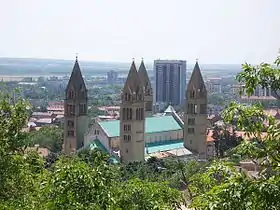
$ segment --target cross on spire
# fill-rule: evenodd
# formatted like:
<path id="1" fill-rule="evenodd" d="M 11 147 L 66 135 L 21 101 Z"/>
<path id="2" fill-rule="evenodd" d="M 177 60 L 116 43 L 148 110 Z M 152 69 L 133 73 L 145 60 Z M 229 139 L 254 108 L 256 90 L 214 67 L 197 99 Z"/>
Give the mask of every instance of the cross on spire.
<path id="1" fill-rule="evenodd" d="M 76 53 L 76 61 L 78 61 L 78 53 Z"/>

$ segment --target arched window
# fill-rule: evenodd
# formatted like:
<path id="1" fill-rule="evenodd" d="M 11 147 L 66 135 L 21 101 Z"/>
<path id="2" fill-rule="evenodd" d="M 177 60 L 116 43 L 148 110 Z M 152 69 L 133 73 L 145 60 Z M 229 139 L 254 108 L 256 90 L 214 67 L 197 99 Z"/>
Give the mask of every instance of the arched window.
<path id="1" fill-rule="evenodd" d="M 74 91 L 73 90 L 69 90 L 68 94 L 68 98 L 71 99 L 75 98 L 74 97 Z"/>
<path id="2" fill-rule="evenodd" d="M 126 120 L 126 108 L 123 108 L 122 119 L 125 120 Z"/>
<path id="3" fill-rule="evenodd" d="M 126 108 L 126 120 L 129 120 L 130 119 L 130 115 L 129 108 Z"/>
<path id="4" fill-rule="evenodd" d="M 132 108 L 130 108 L 130 118 L 128 119 L 132 120 Z"/>
<path id="5" fill-rule="evenodd" d="M 139 120 L 139 109 L 137 107 L 136 112 L 136 120 Z"/>
<path id="6" fill-rule="evenodd" d="M 128 99 L 128 95 L 129 94 L 125 93 L 125 101 L 129 100 Z"/>
<path id="7" fill-rule="evenodd" d="M 190 98 L 195 98 L 195 91 L 193 89 L 190 93 Z"/>

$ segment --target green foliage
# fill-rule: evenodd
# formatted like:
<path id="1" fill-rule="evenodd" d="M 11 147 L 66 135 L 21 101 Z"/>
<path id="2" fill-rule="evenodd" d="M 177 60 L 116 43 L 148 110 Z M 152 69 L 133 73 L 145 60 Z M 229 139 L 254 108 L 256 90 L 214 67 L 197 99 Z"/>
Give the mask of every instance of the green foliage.
<path id="1" fill-rule="evenodd" d="M 103 209 L 175 209 L 180 206 L 183 201 L 182 193 L 175 189 L 171 189 L 164 183 L 159 182 L 155 183 L 146 180 L 130 179 L 126 181 L 121 180 L 120 166 L 108 164 L 109 157 L 98 150 L 82 150 L 78 155 L 64 156 L 59 156 L 53 153 L 43 160 L 36 151 L 27 152 L 26 145 L 38 143 L 53 150 L 60 150 L 60 143 L 58 147 L 55 140 L 62 138 L 61 134 L 61 130 L 55 127 L 44 127 L 38 132 L 32 134 L 32 141 L 21 131 L 27 121 L 26 104 L 21 99 L 15 104 L 9 103 L 8 96 L 0 98 L 0 133 L 1 137 L 0 146 L 0 209 L 24 209 L 28 210 L 33 209 L 37 210 L 46 209 L 90 209 L 94 210 Z M 155 167 L 156 162 L 151 161 L 151 167 Z"/>
<path id="2" fill-rule="evenodd" d="M 101 165 L 92 168 L 87 164 L 77 158 L 69 157 L 63 157 L 58 161 L 57 161 L 52 172 L 47 175 L 45 185 L 43 189 L 46 205 L 48 209 L 95 209 L 92 207 L 99 207 L 102 209 L 109 206 L 114 204 L 112 192 L 113 187 L 115 187 L 114 180 L 114 175 L 111 170 L 106 170 L 106 165 L 99 164 Z"/>
<path id="3" fill-rule="evenodd" d="M 161 183 L 151 182 L 147 182 L 137 179 L 133 179 L 127 182 L 123 182 L 121 186 L 117 190 L 117 198 L 116 202 L 118 207 L 117 209 L 129 209 L 133 210 L 142 209 L 155 209 L 162 210 L 167 209 L 165 210 L 178 209 L 184 202 L 184 200 L 181 193 L 174 189 L 168 188 L 167 184 Z"/>
<path id="4" fill-rule="evenodd" d="M 213 134 L 212 137 L 214 138 L 214 142 L 217 156 L 221 158 L 223 158 L 225 153 L 226 152 L 232 148 L 237 147 L 235 146 L 239 145 L 242 140 L 242 138 L 238 137 L 234 129 L 232 134 L 226 126 L 215 126 L 213 130 Z"/>
<path id="5" fill-rule="evenodd" d="M 259 169 L 258 174 L 253 176 L 246 172 L 239 170 L 225 162 L 214 162 L 204 173 L 194 176 L 190 187 L 194 194 L 192 205 L 198 209 L 211 209 L 232 210 L 230 209 L 245 210 L 280 209 L 280 142 L 280 130 L 273 117 L 266 115 L 263 109 L 260 105 L 246 106 L 232 102 L 229 107 L 223 112 L 223 117 L 225 122 L 232 125 L 239 130 L 245 131 L 246 136 L 246 140 L 231 151 L 231 154 L 242 159 L 251 160 Z M 245 83 L 245 90 L 248 95 L 252 94 L 255 88 L 260 85 L 263 87 L 271 87 L 277 92 L 280 88 L 280 84 L 279 69 L 273 67 L 267 64 L 262 64 L 258 66 L 253 66 L 245 64 L 241 73 L 237 77 L 238 81 Z M 279 57 L 276 63 L 278 67 L 279 64 Z M 266 132 L 265 136 L 263 132 Z"/>
<path id="6" fill-rule="evenodd" d="M 263 87 L 271 87 L 271 89 L 275 91 L 276 95 L 279 100 L 280 96 L 277 92 L 279 90 L 280 86 L 280 69 L 278 68 L 280 64 L 280 57 L 278 57 L 274 63 L 275 65 L 276 63 L 277 68 L 269 64 L 265 63 L 261 63 L 260 65 L 254 66 L 247 63 L 243 64 L 242 66 L 243 70 L 242 72 L 238 74 L 236 78 L 238 82 L 240 82 L 245 85 L 244 90 L 249 96 L 253 94 L 254 90 L 259 86 Z"/>
<path id="7" fill-rule="evenodd" d="M 56 126 L 46 126 L 37 131 L 33 131 L 29 133 L 28 134 L 28 139 L 27 137 L 28 145 L 33 147 L 34 145 L 39 144 L 41 148 L 42 147 L 49 149 L 52 152 L 56 152 L 54 153 L 61 151 L 63 142 L 63 130 L 60 128 Z"/>
<path id="8" fill-rule="evenodd" d="M 224 105 L 226 100 L 225 99 L 222 95 L 223 94 L 212 94 L 208 96 L 208 104 L 210 104 L 222 106 Z"/>

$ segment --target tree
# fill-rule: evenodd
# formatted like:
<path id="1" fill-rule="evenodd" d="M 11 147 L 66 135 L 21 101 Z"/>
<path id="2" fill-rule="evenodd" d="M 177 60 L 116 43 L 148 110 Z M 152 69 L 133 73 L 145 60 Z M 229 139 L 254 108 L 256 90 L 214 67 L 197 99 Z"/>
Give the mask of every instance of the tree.
<path id="1" fill-rule="evenodd" d="M 248 140 L 244 141 L 234 149 L 232 150 L 232 154 L 238 154 L 243 159 L 251 159 L 259 168 L 259 172 L 257 176 L 252 176 L 240 170 L 226 162 L 214 162 L 206 171 L 193 177 L 192 187 L 196 193 L 192 205 L 198 209 L 250 209 L 254 210 L 269 209 L 280 209 L 280 138 L 280 130 L 273 117 L 267 115 L 260 105 L 247 106 L 235 103 L 233 103 L 223 112 L 223 118 L 227 123 L 236 125 L 238 129 L 243 130 Z M 259 84 L 263 87 L 271 87 L 276 93 L 280 88 L 280 78 L 279 76 L 280 70 L 268 64 L 262 64 L 258 66 L 253 66 L 245 64 L 241 73 L 237 75 L 237 79 L 245 84 L 245 90 L 249 96 Z M 279 58 L 275 62 L 278 68 L 280 63 Z"/>
<path id="2" fill-rule="evenodd" d="M 40 171 L 40 166 L 42 163 L 38 155 L 31 154 L 31 155 L 25 153 L 26 139 L 26 134 L 21 131 L 26 124 L 27 118 L 27 104 L 24 100 L 20 99 L 15 102 L 10 103 L 10 94 L 1 92 L 0 101 L 0 164 L 0 204 L 4 205 L 2 209 L 5 207 L 5 203 L 12 201 L 13 203 L 17 201 L 19 197 L 23 199 L 29 194 L 31 189 L 35 189 L 35 185 L 34 180 L 29 178 L 34 176 L 33 172 Z"/>
<path id="3" fill-rule="evenodd" d="M 263 88 L 271 88 L 278 100 L 279 98 L 280 100 L 280 91 L 279 93 L 280 81 L 279 79 L 280 75 L 280 67 L 279 69 L 280 61 L 280 55 L 275 61 L 276 68 L 273 66 L 269 64 L 265 63 L 261 63 L 260 65 L 254 66 L 250 64 L 246 63 L 242 65 L 242 67 L 243 71 L 237 75 L 236 80 L 237 78 L 237 81 L 245 85 L 244 87 L 244 91 L 246 92 L 248 96 L 252 95 L 255 89 L 259 86 Z"/>
<path id="4" fill-rule="evenodd" d="M 37 144 L 41 147 L 47 148 L 48 149 L 52 152 L 57 153 L 55 152 L 59 152 L 62 150 L 63 138 L 63 130 L 60 128 L 56 126 L 45 126 L 40 129 L 41 130 L 30 132 L 28 135 L 27 141 L 29 146 L 33 146 Z"/>
<path id="5" fill-rule="evenodd" d="M 218 126 L 216 125 L 213 130 L 213 134 L 212 136 L 214 140 L 215 147 L 217 156 L 223 158 L 225 154 L 225 152 L 237 146 L 242 140 L 242 138 L 237 136 L 234 128 L 232 129 L 233 131 L 232 133 L 228 130 L 231 129 L 226 126 Z"/>
<path id="6" fill-rule="evenodd" d="M 161 210 L 180 209 L 181 205 L 185 203 L 182 194 L 178 190 L 172 189 L 168 187 L 167 183 L 146 182 L 138 179 L 132 179 L 127 182 L 123 182 L 119 188 L 117 188 L 117 194 L 116 198 L 117 198 L 116 202 L 118 209 L 129 209 L 133 210 L 144 209 L 156 209 Z"/>

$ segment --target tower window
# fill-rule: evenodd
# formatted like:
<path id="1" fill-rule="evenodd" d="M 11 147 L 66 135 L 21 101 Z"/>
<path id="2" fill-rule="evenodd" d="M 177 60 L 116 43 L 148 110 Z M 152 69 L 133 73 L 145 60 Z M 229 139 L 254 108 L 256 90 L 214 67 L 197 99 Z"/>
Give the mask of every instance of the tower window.
<path id="1" fill-rule="evenodd" d="M 192 140 L 190 140 L 190 144 L 192 144 Z"/>
<path id="2" fill-rule="evenodd" d="M 197 114 L 198 113 L 197 106 L 195 103 L 194 108 L 194 114 Z"/>
<path id="3" fill-rule="evenodd" d="M 124 115 L 125 113 L 125 120 L 132 120 L 132 109 L 130 108 L 126 108 L 125 111 Z"/>
<path id="4" fill-rule="evenodd" d="M 144 109 L 142 108 L 137 108 L 136 111 L 136 120 L 143 120 L 144 118 Z"/>
<path id="5" fill-rule="evenodd" d="M 75 115 L 75 105 L 69 104 L 67 106 L 67 114 L 74 115 Z"/>
<path id="6" fill-rule="evenodd" d="M 73 128 L 74 126 L 74 121 L 72 120 L 68 120 L 67 124 L 69 128 Z"/>
<path id="7" fill-rule="evenodd" d="M 125 93 L 125 101 L 130 101 L 131 99 L 131 95 L 129 93 Z"/>
<path id="8" fill-rule="evenodd" d="M 131 140 L 131 136 L 129 135 L 124 135 L 123 138 L 123 140 L 129 142 Z"/>
<path id="9" fill-rule="evenodd" d="M 195 130 L 194 128 L 188 128 L 188 133 L 193 134 L 194 134 Z"/>
<path id="10" fill-rule="evenodd" d="M 139 120 L 139 109 L 137 107 L 136 112 L 136 120 Z"/>
<path id="11" fill-rule="evenodd" d="M 195 118 L 188 118 L 188 125 L 195 125 Z"/>
<path id="12" fill-rule="evenodd" d="M 190 93 L 190 98 L 195 98 L 195 91 L 193 89 Z"/>
<path id="13" fill-rule="evenodd" d="M 79 113 L 82 114 L 86 114 L 86 104 L 79 104 Z"/>
<path id="14" fill-rule="evenodd" d="M 187 113 L 190 114 L 197 114 L 198 113 L 197 109 L 197 105 L 195 104 L 188 104 L 187 109 Z"/>
<path id="15" fill-rule="evenodd" d="M 123 108 L 122 113 L 122 119 L 125 120 L 126 118 L 125 119 L 126 115 L 126 110 L 127 109 Z"/>
<path id="16" fill-rule="evenodd" d="M 129 124 L 124 124 L 124 131 L 126 132 L 130 132 L 131 130 L 131 125 Z"/>
<path id="17" fill-rule="evenodd" d="M 67 136 L 74 137 L 74 131 L 73 130 L 69 130 L 67 134 L 69 135 Z"/>
<path id="18" fill-rule="evenodd" d="M 71 89 L 68 93 L 68 97 L 69 99 L 73 99 L 74 97 L 74 91 L 72 90 Z"/>
<path id="19" fill-rule="evenodd" d="M 129 108 L 129 115 L 128 119 L 131 120 L 132 120 L 132 108 Z"/>
<path id="20" fill-rule="evenodd" d="M 132 120 L 132 108 L 125 108 L 124 111 L 125 109 L 124 114 L 124 115 L 123 119 L 126 120 Z"/>

